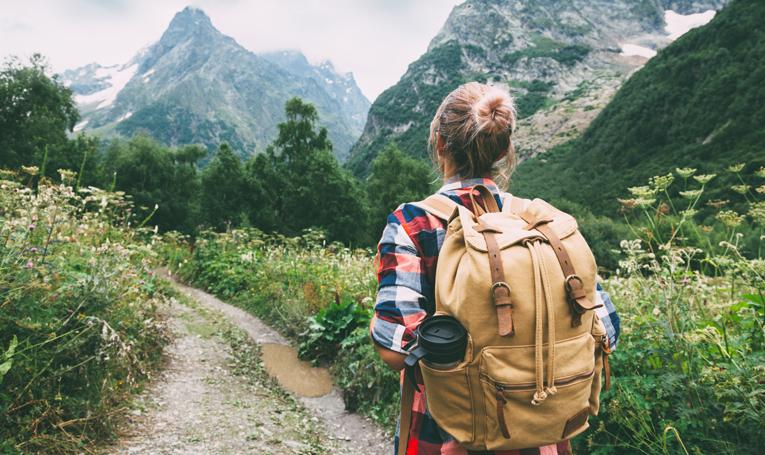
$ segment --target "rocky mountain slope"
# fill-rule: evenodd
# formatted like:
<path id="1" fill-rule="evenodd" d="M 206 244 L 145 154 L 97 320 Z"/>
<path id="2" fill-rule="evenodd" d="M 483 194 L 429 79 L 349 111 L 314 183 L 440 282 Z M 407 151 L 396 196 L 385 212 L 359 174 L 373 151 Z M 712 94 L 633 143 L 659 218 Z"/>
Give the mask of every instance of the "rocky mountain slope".
<path id="1" fill-rule="evenodd" d="M 341 101 L 344 108 L 350 115 L 351 122 L 359 131 L 363 130 L 371 103 L 362 93 L 355 82 L 352 73 L 339 74 L 330 61 L 324 61 L 316 65 L 311 65 L 303 54 L 298 50 L 283 51 L 259 54 L 259 56 L 299 76 L 312 79 L 335 99 Z"/>
<path id="2" fill-rule="evenodd" d="M 521 122 L 517 142 L 522 161 L 580 133 L 607 103 L 627 76 L 675 38 L 666 28 L 667 11 L 680 16 L 700 13 L 721 8 L 728 0 L 575 0 L 564 2 L 552 0 L 469 0 L 455 8 L 425 54 L 412 64 L 398 83 L 381 94 L 372 105 L 363 134 L 352 150 L 347 165 L 358 177 L 369 175 L 372 159 L 394 139 L 405 152 L 414 157 L 425 158 L 429 122 L 445 95 L 460 84 L 473 80 L 510 87 L 515 92 L 520 118 L 528 118 L 539 112 L 537 117 Z"/>
<path id="3" fill-rule="evenodd" d="M 328 61 L 316 66 L 310 65 L 301 53 L 293 51 L 279 57 L 274 55 L 261 57 L 247 50 L 214 28 L 209 17 L 199 9 L 187 8 L 175 16 L 159 41 L 141 50 L 127 64 L 105 67 L 95 64 L 63 73 L 61 78 L 75 93 L 83 118 L 78 128 L 110 136 L 129 136 L 142 128 L 169 145 L 203 143 L 212 151 L 225 139 L 244 156 L 263 150 L 278 132 L 276 125 L 284 119 L 284 102 L 295 95 L 315 104 L 321 118 L 320 123 L 328 128 L 337 157 L 343 161 L 354 142 L 360 135 L 370 103 L 357 87 L 351 73 L 338 74 Z"/>
<path id="4" fill-rule="evenodd" d="M 647 184 L 649 178 L 674 172 L 676 168 L 695 168 L 698 174 L 716 174 L 696 208 L 705 216 L 709 211 L 709 225 L 715 221 L 708 200 L 730 201 L 727 207 L 744 214 L 749 210 L 746 197 L 762 198 L 754 191 L 765 182 L 755 175 L 765 164 L 765 132 L 762 127 L 765 117 L 765 24 L 765 4 L 760 0 L 734 0 L 708 24 L 690 31 L 662 50 L 628 80 L 583 135 L 521 164 L 514 175 L 511 190 L 514 194 L 552 199 L 566 199 L 586 206 L 598 215 L 615 216 L 620 207 L 617 198 L 627 199 L 631 197 L 627 188 Z M 745 164 L 739 172 L 743 182 L 752 187 L 747 197 L 731 188 L 742 183 L 737 174 L 726 170 L 741 163 Z M 679 199 L 674 204 L 679 209 L 686 203 L 676 193 L 683 188 L 683 183 L 670 187 L 670 195 Z M 700 189 L 699 183 L 690 178 L 686 189 Z"/>

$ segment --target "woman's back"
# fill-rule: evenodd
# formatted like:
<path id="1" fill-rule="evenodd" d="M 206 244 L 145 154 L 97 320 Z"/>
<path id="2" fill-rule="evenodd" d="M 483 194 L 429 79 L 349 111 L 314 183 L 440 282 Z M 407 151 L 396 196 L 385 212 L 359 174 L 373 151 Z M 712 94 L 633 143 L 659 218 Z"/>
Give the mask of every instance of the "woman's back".
<path id="1" fill-rule="evenodd" d="M 379 286 L 375 317 L 371 327 L 371 335 L 384 360 L 395 369 L 401 369 L 404 356 L 415 340 L 415 333 L 421 322 L 434 311 L 436 266 L 446 233 L 443 221 L 412 204 L 404 204 L 391 214 L 379 245 L 380 261 L 378 272 Z M 470 196 L 470 189 L 478 183 L 487 187 L 501 211 L 505 197 L 491 175 L 499 175 L 505 182 L 515 162 L 511 138 L 515 119 L 511 100 L 507 94 L 480 84 L 472 83 L 455 90 L 442 104 L 431 126 L 431 138 L 429 142 L 434 159 L 437 154 L 440 169 L 447 177 L 445 185 L 437 192 L 475 213 Z M 426 397 L 424 389 L 415 395 L 411 410 L 404 408 L 403 413 L 411 412 L 410 428 L 397 431 L 396 446 L 398 451 L 399 432 L 408 435 L 407 454 L 468 454 L 467 450 L 459 445 L 452 436 L 439 427 L 429 412 Z M 528 453 L 563 454 L 570 450 L 567 440 L 556 445 L 539 448 L 497 452 L 504 454 Z M 479 196 L 477 203 L 485 206 Z M 500 161 L 499 169 L 494 165 Z"/>

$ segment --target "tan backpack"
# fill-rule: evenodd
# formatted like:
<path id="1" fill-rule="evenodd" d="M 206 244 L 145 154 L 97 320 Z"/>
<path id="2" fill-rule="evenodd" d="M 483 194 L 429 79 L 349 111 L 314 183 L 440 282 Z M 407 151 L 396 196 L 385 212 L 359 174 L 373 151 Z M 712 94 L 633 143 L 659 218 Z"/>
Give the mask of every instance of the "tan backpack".
<path id="1" fill-rule="evenodd" d="M 436 370 L 421 362 L 420 366 L 430 412 L 437 424 L 470 451 L 507 450 L 546 446 L 573 437 L 588 428 L 587 417 L 598 413 L 602 369 L 606 368 L 606 390 L 609 386 L 608 347 L 605 327 L 595 314 L 596 278 L 597 268 L 592 252 L 579 232 L 575 219 L 539 199 L 531 201 L 506 195 L 501 213 L 488 189 L 478 184 L 470 191 L 476 215 L 444 196 L 436 195 L 414 205 L 447 222 L 445 239 L 438 259 L 435 284 L 436 314 L 450 315 L 458 319 L 468 332 L 467 350 L 462 363 L 449 370 Z M 404 381 L 399 454 L 406 454 L 414 391 L 408 381 Z M 488 213 L 475 202 L 476 191 L 481 195 Z"/>

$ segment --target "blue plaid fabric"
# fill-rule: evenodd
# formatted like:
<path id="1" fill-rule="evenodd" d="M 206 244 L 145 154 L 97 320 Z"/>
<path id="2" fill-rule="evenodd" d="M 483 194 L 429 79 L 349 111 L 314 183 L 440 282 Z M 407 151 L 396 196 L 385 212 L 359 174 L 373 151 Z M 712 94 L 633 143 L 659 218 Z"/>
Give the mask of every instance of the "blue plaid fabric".
<path id="1" fill-rule="evenodd" d="M 598 284 L 597 289 L 598 293 L 596 297 L 596 303 L 602 303 L 604 307 L 596 308 L 595 311 L 605 326 L 609 342 L 609 346 L 612 351 L 616 349 L 620 332 L 620 319 L 617 313 L 614 305 L 610 298 L 609 294 L 603 290 L 600 284 Z"/>

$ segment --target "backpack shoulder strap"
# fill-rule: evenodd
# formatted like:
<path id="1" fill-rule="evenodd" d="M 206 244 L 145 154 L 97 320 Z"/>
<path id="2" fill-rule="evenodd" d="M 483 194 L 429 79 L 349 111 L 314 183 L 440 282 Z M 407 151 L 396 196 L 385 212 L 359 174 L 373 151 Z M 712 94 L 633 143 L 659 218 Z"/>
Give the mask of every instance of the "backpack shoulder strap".
<path id="1" fill-rule="evenodd" d="M 448 222 L 458 205 L 458 204 L 447 197 L 443 195 L 435 194 L 422 201 L 411 203 L 415 206 L 424 210 L 434 216 L 440 219 Z"/>
<path id="2" fill-rule="evenodd" d="M 401 401 L 401 409 L 399 427 L 399 433 L 398 450 L 396 455 L 406 455 L 411 431 L 414 397 L 415 391 L 413 386 L 407 378 L 403 378 Z"/>

